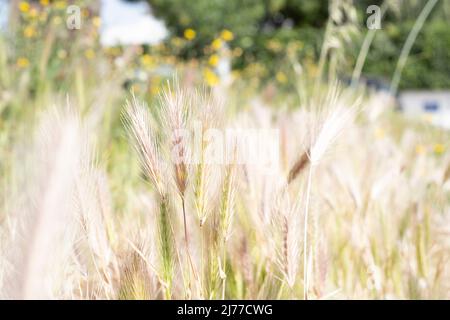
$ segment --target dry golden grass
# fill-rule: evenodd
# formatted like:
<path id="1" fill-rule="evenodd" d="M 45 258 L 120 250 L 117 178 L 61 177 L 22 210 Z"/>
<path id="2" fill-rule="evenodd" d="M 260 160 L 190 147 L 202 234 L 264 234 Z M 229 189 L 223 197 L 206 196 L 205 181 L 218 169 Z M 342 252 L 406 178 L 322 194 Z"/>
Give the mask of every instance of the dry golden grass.
<path id="1" fill-rule="evenodd" d="M 126 174 L 124 179 L 133 183 L 116 186 L 118 160 L 111 160 L 107 168 L 92 155 L 100 153 L 82 124 L 82 120 L 65 111 L 41 115 L 42 130 L 36 132 L 34 142 L 15 150 L 26 155 L 9 174 L 12 184 L 4 192 L 6 200 L 1 223 L 1 297 L 6 298 L 150 299 L 291 298 L 295 299 L 376 298 L 449 298 L 450 275 L 449 232 L 450 203 L 449 158 L 441 149 L 419 148 L 436 137 L 446 137 L 447 133 L 424 132 L 401 124 L 387 111 L 375 114 L 366 105 L 388 108 L 383 97 L 373 96 L 361 100 L 334 85 L 312 101 L 320 101 L 320 108 L 310 106 L 289 111 L 273 108 L 257 102 L 252 109 L 229 115 L 212 96 L 176 85 L 164 94 L 153 110 L 134 96 L 124 107 L 124 126 L 129 133 L 128 143 L 137 151 L 128 156 L 126 166 L 133 168 L 138 162 L 144 175 Z M 178 134 L 176 129 L 194 127 L 195 121 L 203 125 L 203 132 L 216 126 L 222 129 L 245 125 L 249 128 L 275 128 L 281 130 L 280 153 L 285 159 L 269 170 L 259 163 L 237 163 L 211 164 L 206 161 L 209 141 L 201 140 L 199 163 L 192 163 L 189 156 L 195 145 Z M 173 147 L 182 147 L 176 149 L 182 161 L 174 162 Z M 214 118 L 203 116 L 206 108 Z M 230 154 L 236 156 L 236 147 L 232 147 Z M 119 205 L 118 198 L 123 199 L 125 205 Z"/>

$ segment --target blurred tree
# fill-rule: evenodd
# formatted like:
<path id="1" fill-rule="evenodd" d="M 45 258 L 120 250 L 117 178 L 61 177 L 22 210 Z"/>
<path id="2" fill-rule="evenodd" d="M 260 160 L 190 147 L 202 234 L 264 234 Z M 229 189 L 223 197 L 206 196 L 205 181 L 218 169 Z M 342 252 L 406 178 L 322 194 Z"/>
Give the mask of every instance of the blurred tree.
<path id="1" fill-rule="evenodd" d="M 319 55 L 329 14 L 329 0 L 198 0 L 194 1 L 174 0 L 147 0 L 151 5 L 156 15 L 164 19 L 172 34 L 178 37 L 189 37 L 185 46 L 177 49 L 176 54 L 183 58 L 200 57 L 211 53 L 206 50 L 225 28 L 233 33 L 233 40 L 229 43 L 232 48 L 240 47 L 243 53 L 234 60 L 234 67 L 241 68 L 251 63 L 258 62 L 262 63 L 266 69 L 266 74 L 272 77 L 286 60 L 288 55 L 294 55 L 298 60 L 316 61 Z M 441 88 L 450 87 L 449 67 L 450 37 L 448 30 L 448 21 L 450 13 L 450 1 L 440 1 L 439 5 L 434 9 L 416 42 L 409 57 L 399 88 Z M 390 79 L 405 40 L 418 14 L 428 0 L 387 0 L 389 5 L 382 23 L 382 29 L 376 35 L 374 42 L 370 48 L 363 71 L 367 75 Z M 342 75 L 350 75 L 361 44 L 355 39 L 352 46 L 344 46 L 342 54 L 348 55 L 348 63 L 340 64 Z M 369 5 L 381 5 L 384 0 L 353 0 L 359 18 L 360 30 L 365 31 L 367 15 L 366 10 Z"/>
<path id="2" fill-rule="evenodd" d="M 148 0 L 154 9 L 156 15 L 164 19 L 171 30 L 175 35 L 182 37 L 187 28 L 193 29 L 196 33 L 189 50 L 196 56 L 201 56 L 203 47 L 208 44 L 224 29 L 228 29 L 233 32 L 235 39 L 233 45 L 248 49 L 260 42 L 257 38 L 261 36 L 266 37 L 282 26 L 291 28 L 304 27 L 322 28 L 326 24 L 328 13 L 328 0 L 307 1 L 291 0 L 199 0 L 188 2 L 181 0 Z M 190 55 L 185 51 L 183 55 Z"/>
<path id="3" fill-rule="evenodd" d="M 403 72 L 400 84 L 401 89 L 425 88 L 434 89 L 450 88 L 450 36 L 446 14 L 449 8 L 450 1 L 441 1 L 434 9 L 414 43 Z M 369 52 L 363 71 L 366 75 L 385 78 L 383 79 L 390 80 L 397 63 L 400 52 L 413 25 L 417 16 L 427 1 L 423 0 L 416 0 L 408 1 L 408 5 L 402 0 L 392 1 L 382 25 L 382 29 L 377 33 Z M 365 19 L 364 12 L 365 5 L 374 2 L 373 0 L 362 0 L 357 3 L 358 10 L 361 14 L 361 19 Z"/>
<path id="4" fill-rule="evenodd" d="M 400 84 L 400 88 L 404 89 L 409 88 L 426 88 L 437 89 L 450 88 L 450 34 L 448 31 L 448 22 L 441 20 L 433 20 L 426 24 L 416 40 L 407 61 Z M 379 58 L 375 58 L 375 50 L 369 53 L 369 60 L 366 70 L 367 73 L 386 76 L 391 74 L 398 57 L 398 52 L 393 53 L 384 53 L 384 46 L 380 39 L 376 39 L 378 46 L 378 52 Z M 398 27 L 391 27 L 391 45 L 395 46 L 397 52 L 401 48 L 412 26 L 412 22 L 407 24 L 403 24 Z"/>
<path id="5" fill-rule="evenodd" d="M 189 46 L 181 52 L 181 55 L 189 58 L 193 56 L 200 56 L 204 54 L 203 48 L 211 43 L 220 33 L 224 28 L 233 32 L 237 45 L 245 48 L 253 45 L 253 37 L 258 31 L 258 26 L 265 13 L 265 3 L 259 0 L 198 0 L 194 1 L 172 0 L 149 0 L 156 15 L 164 19 L 169 28 L 176 36 L 183 37 L 185 30 L 190 29 L 194 32 L 190 38 L 191 41 Z"/>

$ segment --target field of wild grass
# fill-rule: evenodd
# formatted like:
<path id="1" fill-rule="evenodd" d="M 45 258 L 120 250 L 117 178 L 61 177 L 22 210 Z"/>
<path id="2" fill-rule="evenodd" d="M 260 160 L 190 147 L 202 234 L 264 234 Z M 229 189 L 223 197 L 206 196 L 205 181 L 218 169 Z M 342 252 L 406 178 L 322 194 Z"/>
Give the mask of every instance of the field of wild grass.
<path id="1" fill-rule="evenodd" d="M 103 49 L 97 43 L 99 19 L 86 11 L 91 23 L 82 29 L 82 35 L 67 31 L 55 11 L 21 7 L 21 22 L 14 36 L 0 36 L 0 298 L 103 299 L 450 299 L 450 173 L 449 132 L 403 118 L 391 96 L 362 88 L 346 87 L 332 73 L 322 80 L 319 60 L 316 72 L 308 72 L 302 61 L 295 61 L 292 74 L 277 74 L 269 86 L 259 86 L 251 71 L 232 74 L 232 80 L 224 83 L 201 61 L 182 62 L 165 54 L 163 45 L 148 53 L 137 47 Z M 255 132 L 271 132 L 275 135 L 259 142 L 266 151 L 251 161 L 239 161 L 239 155 L 252 145 L 241 144 L 243 135 L 237 135 L 225 146 L 218 136 L 231 129 Z M 197 142 L 179 133 L 199 130 L 202 138 Z M 275 143 L 275 150 L 264 147 Z"/>

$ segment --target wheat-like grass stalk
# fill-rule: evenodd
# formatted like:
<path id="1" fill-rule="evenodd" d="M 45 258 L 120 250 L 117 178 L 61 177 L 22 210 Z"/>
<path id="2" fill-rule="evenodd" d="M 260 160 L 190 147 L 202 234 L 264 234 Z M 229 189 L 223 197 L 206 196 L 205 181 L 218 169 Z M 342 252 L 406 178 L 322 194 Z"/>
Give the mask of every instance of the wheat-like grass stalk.
<path id="1" fill-rule="evenodd" d="M 188 92 L 181 90 L 176 81 L 173 88 L 169 85 L 165 91 L 160 95 L 163 112 L 162 120 L 167 133 L 171 150 L 170 154 L 174 173 L 175 185 L 181 200 L 183 220 L 185 245 L 187 258 L 195 278 L 197 278 L 197 273 L 190 252 L 189 236 L 186 211 L 186 190 L 188 183 L 188 178 L 189 174 L 188 167 L 190 153 L 187 137 L 183 135 L 187 128 L 188 108 L 192 102 L 192 98 Z"/>
<path id="2" fill-rule="evenodd" d="M 63 258 L 71 244 L 70 238 L 64 239 L 64 231 L 69 238 L 74 224 L 73 212 L 70 201 L 73 194 L 76 177 L 79 169 L 82 140 L 81 131 L 78 120 L 73 113 L 60 113 L 53 109 L 44 115 L 43 113 L 39 128 L 35 135 L 34 144 L 29 150 L 28 163 L 33 165 L 32 169 L 26 171 L 28 175 L 26 183 L 22 187 L 22 193 L 25 199 L 23 204 L 18 203 L 12 219 L 17 219 L 19 224 L 16 236 L 11 239 L 15 244 L 15 250 L 10 255 L 10 260 L 14 268 L 6 277 L 5 282 L 9 293 L 8 297 L 24 299 L 36 299 L 53 297 L 54 291 L 57 287 L 51 289 L 50 284 L 58 286 L 54 281 L 60 270 L 58 264 L 63 262 Z"/>
<path id="3" fill-rule="evenodd" d="M 134 146 L 140 156 L 141 164 L 145 172 L 152 182 L 158 193 L 162 196 L 165 194 L 166 190 L 162 182 L 162 170 L 159 149 L 156 137 L 150 126 L 151 117 L 146 106 L 138 101 L 134 95 L 131 102 L 127 100 L 127 104 L 125 112 L 125 124 L 134 141 Z"/>
<path id="4" fill-rule="evenodd" d="M 288 174 L 287 183 L 289 184 L 293 182 L 307 166 L 309 162 L 309 150 L 305 150 L 291 168 Z"/>
<path id="5" fill-rule="evenodd" d="M 286 291 L 286 285 L 290 296 L 294 294 L 297 283 L 297 278 L 299 270 L 301 253 L 300 247 L 301 237 L 301 223 L 302 223 L 300 207 L 301 200 L 292 197 L 293 194 L 289 192 L 289 185 L 284 184 L 281 188 L 277 189 L 273 201 L 270 205 L 271 215 L 271 226 L 269 230 L 274 240 L 271 242 L 272 250 L 276 252 L 276 257 L 268 257 L 279 271 L 279 275 L 275 276 L 281 284 L 277 291 L 277 298 L 282 298 Z"/>
<path id="6" fill-rule="evenodd" d="M 222 280 L 222 299 L 225 299 L 226 285 L 226 278 L 227 276 L 226 271 L 227 249 L 227 243 L 231 234 L 231 230 L 234 213 L 235 190 L 234 181 L 235 170 L 233 165 L 229 165 L 226 170 L 223 185 L 222 195 L 219 218 L 220 216 L 220 236 L 221 240 L 222 252 L 220 276 Z"/>
<path id="7" fill-rule="evenodd" d="M 319 122 L 318 128 L 314 129 L 313 139 L 311 143 L 311 148 L 308 156 L 311 164 L 309 170 L 307 179 L 305 203 L 304 216 L 303 247 L 304 263 L 303 268 L 304 294 L 304 298 L 308 300 L 308 270 L 309 266 L 308 257 L 308 225 L 310 202 L 312 183 L 313 171 L 325 155 L 330 148 L 336 141 L 346 126 L 350 124 L 356 115 L 358 106 L 360 102 L 358 98 L 355 102 L 349 103 L 349 98 L 345 96 L 337 83 L 328 90 L 324 97 L 319 97 L 319 105 L 317 106 L 319 110 L 318 117 L 312 125 L 316 127 Z"/>
<path id="8" fill-rule="evenodd" d="M 192 105 L 195 122 L 192 129 L 201 135 L 201 141 L 193 146 L 193 152 L 196 157 L 195 161 L 196 165 L 193 180 L 195 205 L 200 226 L 203 226 L 207 218 L 211 211 L 210 202 L 213 176 L 213 172 L 215 168 L 212 163 L 212 159 L 207 159 L 207 144 L 206 142 L 208 129 L 216 129 L 219 122 L 217 118 L 222 114 L 218 114 L 221 110 L 221 104 L 208 93 L 204 91 L 196 91 L 192 99 Z"/>
<path id="9" fill-rule="evenodd" d="M 172 281 L 174 273 L 174 260 L 173 262 L 174 249 L 173 248 L 174 244 L 171 225 L 170 226 L 169 207 L 169 203 L 167 197 L 160 197 L 159 210 L 159 219 L 158 223 L 159 229 L 160 253 L 162 257 L 163 271 L 163 277 L 165 284 L 165 298 L 169 300 L 172 296 L 171 290 L 172 286 Z"/>
<path id="10" fill-rule="evenodd" d="M 160 251 L 162 258 L 163 279 L 165 284 L 164 290 L 166 299 L 170 299 L 172 296 L 171 290 L 174 271 L 173 251 L 174 241 L 172 235 L 170 217 L 170 207 L 168 190 L 167 186 L 163 184 L 161 158 L 155 132 L 150 127 L 151 118 L 149 112 L 144 104 L 138 102 L 134 95 L 132 102 L 127 102 L 126 117 L 127 120 L 126 125 L 134 140 L 135 149 L 139 152 L 142 167 L 147 175 L 149 177 L 158 193 L 158 199 L 159 215 L 158 224 Z"/>
<path id="11" fill-rule="evenodd" d="M 75 206 L 78 213 L 83 236 L 86 241 L 78 240 L 77 247 L 85 244 L 86 249 L 78 248 L 79 256 L 86 251 L 88 254 L 84 255 L 84 259 L 79 264 L 85 264 L 88 271 L 93 264 L 93 271 L 99 275 L 100 280 L 98 284 L 88 284 L 89 287 L 98 286 L 99 295 L 111 298 L 115 297 L 115 286 L 119 278 L 119 268 L 117 258 L 113 248 L 112 239 L 116 237 L 113 227 L 113 223 L 110 210 L 111 210 L 110 197 L 108 187 L 105 180 L 105 175 L 99 170 L 94 168 L 89 155 L 86 153 L 83 157 L 83 164 L 76 182 L 75 191 Z"/>

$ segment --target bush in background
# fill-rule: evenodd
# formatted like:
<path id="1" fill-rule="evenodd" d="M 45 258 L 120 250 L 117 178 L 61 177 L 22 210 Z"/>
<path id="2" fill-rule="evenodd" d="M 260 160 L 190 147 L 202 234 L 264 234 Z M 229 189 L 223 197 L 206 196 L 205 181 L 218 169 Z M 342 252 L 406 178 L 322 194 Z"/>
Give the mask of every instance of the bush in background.
<path id="1" fill-rule="evenodd" d="M 328 17 L 328 9 L 329 1 L 268 0 L 264 1 L 254 0 L 200 0 L 187 2 L 180 0 L 148 0 L 157 16 L 164 19 L 174 36 L 188 40 L 182 47 L 177 41 L 176 55 L 186 59 L 208 57 L 211 53 L 210 47 L 223 30 L 231 30 L 233 39 L 229 43 L 231 48 L 238 48 L 240 54 L 234 56 L 233 65 L 234 69 L 242 69 L 252 64 L 263 64 L 262 77 L 273 78 L 281 68 L 288 68 L 286 61 L 289 56 L 307 64 L 311 61 L 316 61 L 320 53 L 323 36 Z M 448 25 L 449 3 L 442 2 L 435 8 L 416 41 L 402 76 L 400 89 L 417 88 L 441 89 L 450 87 L 449 67 L 450 35 L 447 31 Z M 383 29 L 378 32 L 370 50 L 363 71 L 366 76 L 381 78 L 389 81 L 395 68 L 400 52 L 416 18 L 426 1 L 417 0 L 411 2 L 407 10 L 397 10 L 394 4 L 390 7 L 383 22 Z M 343 77 L 350 76 L 359 48 L 357 38 L 354 46 L 345 48 L 348 63 L 342 65 L 339 71 Z M 362 1 L 353 1 L 358 13 L 361 31 L 360 42 L 365 34 L 366 7 L 370 4 L 382 5 L 383 1 Z"/>

